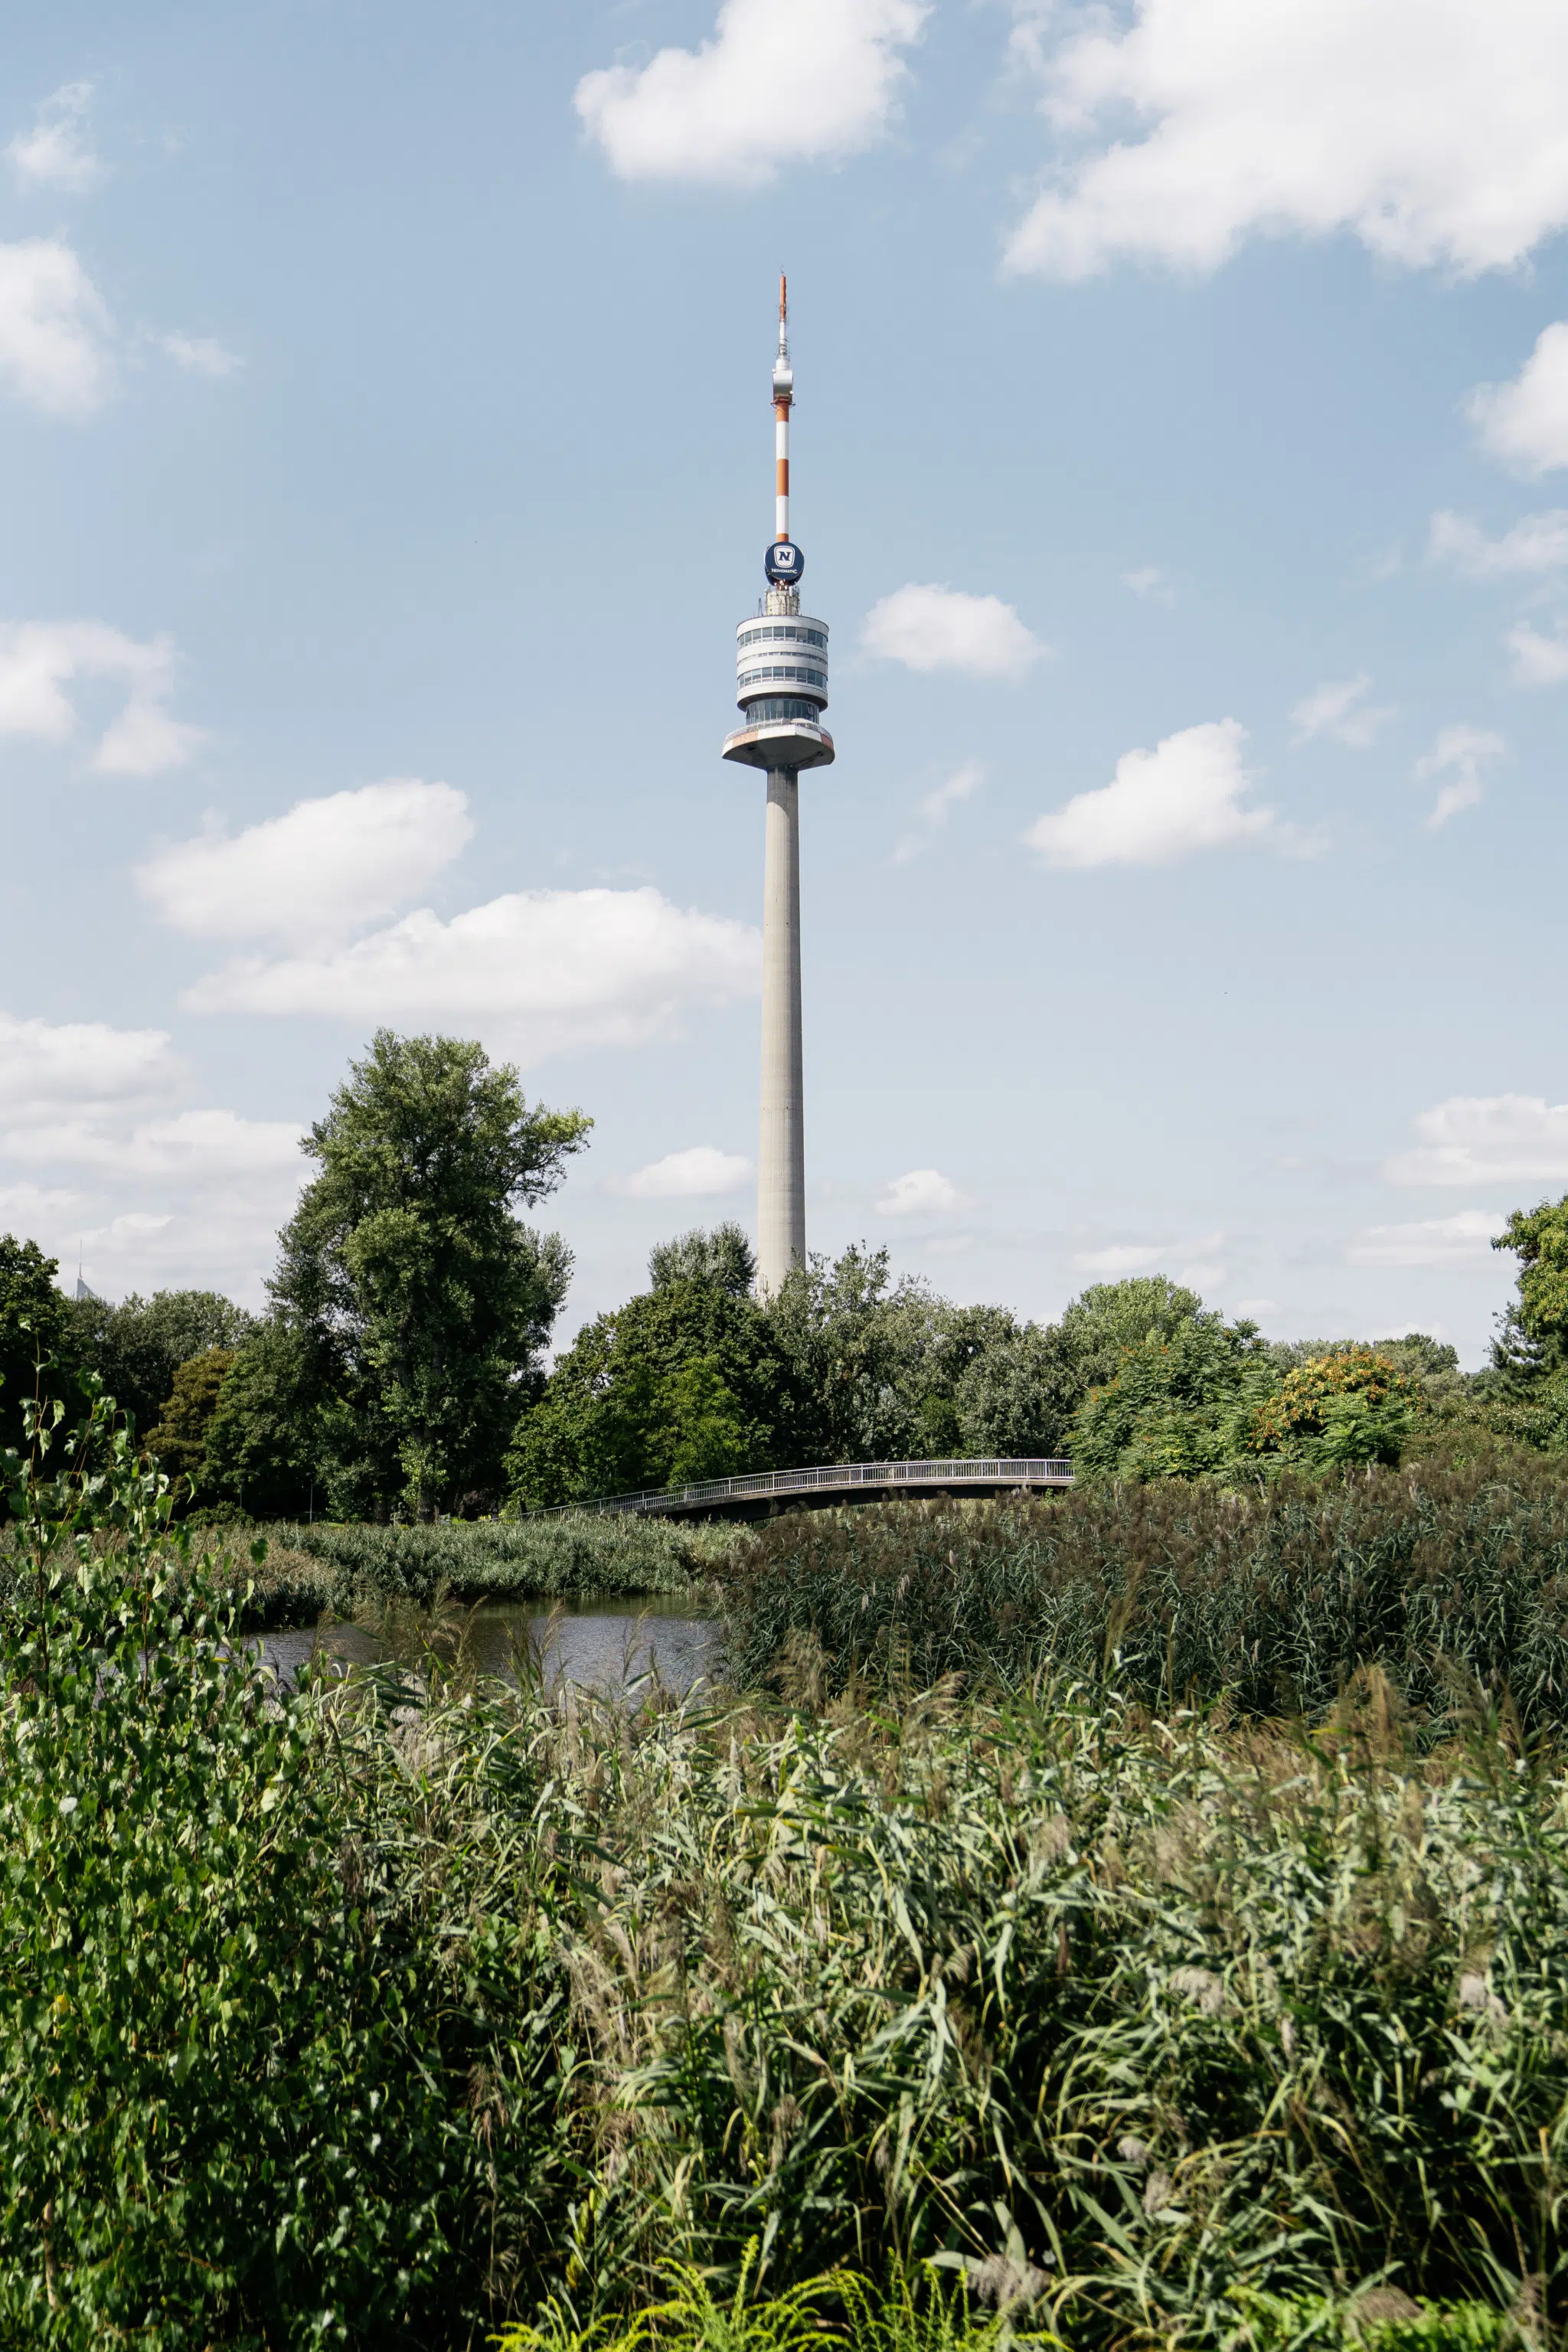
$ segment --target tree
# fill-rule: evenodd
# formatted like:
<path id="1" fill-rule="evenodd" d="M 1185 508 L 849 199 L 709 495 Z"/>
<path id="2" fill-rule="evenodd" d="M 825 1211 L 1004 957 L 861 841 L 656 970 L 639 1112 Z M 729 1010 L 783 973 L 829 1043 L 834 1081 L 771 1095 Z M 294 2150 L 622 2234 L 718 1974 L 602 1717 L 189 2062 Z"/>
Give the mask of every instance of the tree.
<path id="1" fill-rule="evenodd" d="M 1256 1406 L 1247 1441 L 1251 1452 L 1315 1470 L 1396 1463 L 1414 1415 L 1416 1394 L 1414 1381 L 1379 1349 L 1352 1344 L 1312 1357 L 1287 1372 L 1278 1391 Z"/>
<path id="2" fill-rule="evenodd" d="M 58 1260 L 46 1256 L 36 1243 L 0 1235 L 0 1447 L 26 1451 L 23 1417 L 23 1402 L 37 1393 L 39 1360 L 61 1350 L 67 1325 L 67 1301 L 56 1286 Z M 58 1364 L 42 1374 L 45 1393 L 59 1396 L 67 1376 Z"/>
<path id="3" fill-rule="evenodd" d="M 656 1291 L 681 1280 L 703 1280 L 741 1297 L 751 1295 L 756 1280 L 756 1258 L 749 1238 L 738 1223 L 727 1222 L 710 1230 L 694 1229 L 652 1249 L 649 1260 L 649 1286 Z"/>
<path id="4" fill-rule="evenodd" d="M 1115 1478 L 1138 1484 L 1163 1477 L 1223 1474 L 1248 1452 L 1254 1410 L 1278 1385 L 1279 1376 L 1254 1324 L 1227 1325 L 1217 1312 L 1202 1311 L 1181 1319 L 1167 1335 L 1157 1326 L 1122 1351 L 1113 1378 L 1090 1391 L 1073 1421 L 1068 1445 L 1077 1476 L 1083 1480 Z"/>
<path id="5" fill-rule="evenodd" d="M 530 1507 L 777 1466 L 799 1457 L 792 1453 L 795 1405 L 788 1366 L 763 1311 L 752 1297 L 717 1279 L 689 1276 L 666 1282 L 587 1325 L 556 1364 L 540 1399 L 522 1412 L 508 1458 L 508 1481 L 521 1501 Z"/>
<path id="6" fill-rule="evenodd" d="M 170 1479 L 184 1479 L 187 1495 L 198 1494 L 205 1482 L 207 1439 L 226 1380 L 237 1360 L 235 1349 L 214 1346 L 186 1360 L 175 1370 L 171 1392 L 155 1424 L 146 1433 L 145 1444 Z"/>
<path id="7" fill-rule="evenodd" d="M 321 1400 L 312 1377 L 312 1352 L 302 1332 L 282 1317 L 276 1315 L 263 1321 L 235 1358 L 206 1428 L 198 1501 L 210 1497 L 239 1507 L 257 1518 L 302 1517 L 323 1486 Z"/>
<path id="8" fill-rule="evenodd" d="M 221 1294 L 205 1289 L 160 1290 L 147 1299 L 132 1292 L 116 1307 L 96 1297 L 65 1301 L 66 1328 L 60 1345 L 74 1362 L 96 1372 L 137 1431 L 145 1434 L 158 1419 L 179 1367 L 207 1349 L 240 1348 L 257 1328 L 257 1318 Z"/>
<path id="9" fill-rule="evenodd" d="M 581 1114 L 528 1106 L 510 1066 L 493 1066 L 479 1044 L 437 1036 L 404 1039 L 381 1030 L 303 1144 L 321 1167 L 285 1232 L 271 1292 L 278 1309 L 304 1339 L 327 1481 L 335 1510 L 362 1517 L 396 1503 L 418 1515 L 498 1490 L 503 1448 L 567 1286 L 571 1259 L 559 1237 L 538 1235 L 513 1213 L 553 1192 L 592 1123 Z"/>

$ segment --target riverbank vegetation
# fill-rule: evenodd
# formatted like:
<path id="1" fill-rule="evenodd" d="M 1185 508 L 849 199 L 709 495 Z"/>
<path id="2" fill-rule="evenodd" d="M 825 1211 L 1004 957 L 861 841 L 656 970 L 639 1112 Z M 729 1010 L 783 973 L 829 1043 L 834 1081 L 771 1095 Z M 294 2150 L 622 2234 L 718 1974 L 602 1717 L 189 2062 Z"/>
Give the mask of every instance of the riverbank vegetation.
<path id="1" fill-rule="evenodd" d="M 58 1292 L 56 1265 L 31 1241 L 0 1240 L 0 1437 L 16 1441 L 36 1368 L 66 1397 L 82 1371 L 99 1379 L 178 1484 L 183 1508 L 263 1523 L 468 1521 L 751 1470 L 840 1461 L 1070 1454 L 1080 1484 L 1201 1479 L 1237 1487 L 1405 1461 L 1434 1445 L 1500 1440 L 1568 1455 L 1568 1201 L 1516 1213 L 1496 1238 L 1519 1262 L 1520 1290 L 1483 1371 L 1461 1373 L 1453 1349 L 1426 1337 L 1275 1342 L 1158 1275 L 1092 1286 L 1045 1325 L 994 1306 L 958 1306 L 914 1277 L 893 1278 L 887 1253 L 858 1246 L 795 1270 L 773 1298 L 756 1299 L 752 1247 L 736 1225 L 684 1234 L 652 1251 L 646 1291 L 588 1322 L 546 1363 L 573 1265 L 563 1242 L 524 1220 L 560 1185 L 592 1122 L 526 1101 L 515 1073 L 468 1041 L 378 1034 L 303 1141 L 317 1168 L 283 1234 L 262 1317 L 205 1291 L 166 1292 L 116 1306 Z"/>
<path id="2" fill-rule="evenodd" d="M 449 1678 L 428 1648 L 355 1678 L 279 1691 L 238 1645 L 232 1604 L 103 1411 L 75 1454 L 92 1475 L 12 1488 L 28 1566 L 0 1611 L 0 2341 L 58 2346 L 459 2346 L 545 2312 L 574 2330 L 667 2299 L 672 2264 L 691 2265 L 712 2294 L 773 2296 L 837 2268 L 876 2281 L 928 2259 L 987 2311 L 1074 2345 L 1293 2343 L 1368 2291 L 1482 2310 L 1477 2346 L 1558 2326 L 1563 2260 L 1556 2215 L 1568 2185 L 1568 1763 L 1556 1737 L 1464 1683 L 1417 1735 L 1384 1675 L 1362 1673 L 1318 1723 L 1247 1723 L 1230 1708 L 1130 1705 L 1109 1676 L 1016 1689 L 859 1683 L 830 1695 L 820 1653 L 797 1640 L 775 1696 L 688 1706 Z"/>

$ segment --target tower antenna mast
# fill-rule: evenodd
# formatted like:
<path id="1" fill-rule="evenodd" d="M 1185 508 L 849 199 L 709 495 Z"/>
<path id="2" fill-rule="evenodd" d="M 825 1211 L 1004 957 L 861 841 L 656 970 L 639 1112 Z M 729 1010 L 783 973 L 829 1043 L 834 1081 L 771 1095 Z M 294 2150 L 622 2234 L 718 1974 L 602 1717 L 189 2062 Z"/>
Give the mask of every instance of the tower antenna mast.
<path id="1" fill-rule="evenodd" d="M 833 762 L 835 744 L 820 721 L 828 698 L 828 625 L 799 611 L 804 554 L 790 535 L 790 425 L 795 381 L 788 346 L 787 281 L 780 273 L 779 338 L 772 381 L 775 450 L 774 537 L 764 553 L 765 593 L 754 614 L 737 625 L 737 698 L 744 724 L 722 744 L 723 758 L 765 771 L 763 1013 L 757 1234 L 758 1288 L 763 1296 L 775 1294 L 794 1266 L 805 1261 L 798 776 L 802 769 Z"/>

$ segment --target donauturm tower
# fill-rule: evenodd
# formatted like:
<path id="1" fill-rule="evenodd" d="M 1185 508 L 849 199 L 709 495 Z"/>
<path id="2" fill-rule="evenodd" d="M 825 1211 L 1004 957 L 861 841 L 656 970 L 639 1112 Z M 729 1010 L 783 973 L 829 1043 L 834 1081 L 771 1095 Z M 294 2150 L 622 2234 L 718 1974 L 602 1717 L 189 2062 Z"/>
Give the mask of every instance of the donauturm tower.
<path id="1" fill-rule="evenodd" d="M 790 536 L 790 425 L 795 387 L 788 344 L 787 287 L 780 278 L 778 348 L 772 380 L 775 445 L 775 532 L 764 556 L 765 592 L 754 614 L 737 628 L 737 698 L 744 723 L 723 744 L 723 757 L 765 772 L 763 1006 L 757 1234 L 758 1287 L 775 1293 L 792 1267 L 805 1258 L 799 830 L 799 776 L 802 770 L 832 762 L 834 742 L 820 722 L 828 698 L 827 625 L 801 613 L 802 551 Z"/>

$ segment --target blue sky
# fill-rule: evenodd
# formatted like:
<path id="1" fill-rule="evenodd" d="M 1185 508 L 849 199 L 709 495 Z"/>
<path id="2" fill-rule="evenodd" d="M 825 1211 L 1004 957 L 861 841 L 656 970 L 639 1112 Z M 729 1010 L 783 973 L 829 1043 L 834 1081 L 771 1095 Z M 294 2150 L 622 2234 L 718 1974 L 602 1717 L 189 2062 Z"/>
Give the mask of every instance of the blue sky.
<path id="1" fill-rule="evenodd" d="M 1510 1208 L 1568 1189 L 1562 721 L 1568 695 L 1568 16 L 1551 0 L 1149 0 L 1092 12 L 1026 0 L 446 0 L 435 5 L 24 5 L 8 12 L 0 170 L 0 757 L 7 784 L 0 1040 L 0 1223 L 37 1237 L 104 1291 L 211 1281 L 255 1302 L 301 1171 L 296 1139 L 377 1023 L 478 1035 L 543 1098 L 591 1110 L 595 1139 L 550 1212 L 579 1255 L 570 1325 L 636 1287 L 653 1239 L 752 1207 L 762 784 L 717 757 L 732 720 L 732 626 L 754 604 L 771 520 L 770 363 L 776 270 L 790 270 L 796 379 L 794 530 L 807 556 L 806 605 L 832 625 L 836 766 L 803 784 L 809 1237 L 816 1249 L 868 1237 L 948 1292 L 1048 1316 L 1089 1279 L 1159 1267 L 1280 1337 L 1429 1328 L 1479 1361 L 1512 1269 L 1487 1243 Z"/>

